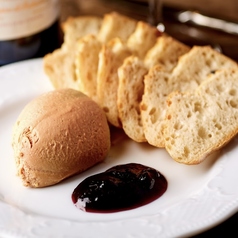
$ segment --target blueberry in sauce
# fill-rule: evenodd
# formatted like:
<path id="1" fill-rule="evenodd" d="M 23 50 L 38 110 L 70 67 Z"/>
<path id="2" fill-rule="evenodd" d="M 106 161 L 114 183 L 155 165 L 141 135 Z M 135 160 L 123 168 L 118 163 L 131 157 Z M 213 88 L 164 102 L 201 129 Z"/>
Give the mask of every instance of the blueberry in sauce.
<path id="1" fill-rule="evenodd" d="M 150 167 L 135 163 L 128 163 L 130 164 L 118 165 L 113 167 L 101 173 L 89 177 L 82 181 L 74 190 L 72 194 L 72 202 L 81 210 L 89 212 L 99 212 L 104 213 L 115 212 L 132 209 L 149 203 L 163 195 L 167 188 L 167 180 L 160 172 Z"/>

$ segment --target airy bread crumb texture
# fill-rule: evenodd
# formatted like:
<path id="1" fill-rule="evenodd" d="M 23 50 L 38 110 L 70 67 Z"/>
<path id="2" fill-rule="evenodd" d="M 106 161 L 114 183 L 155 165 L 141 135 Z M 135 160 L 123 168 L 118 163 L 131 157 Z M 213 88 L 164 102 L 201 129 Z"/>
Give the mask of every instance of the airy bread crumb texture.
<path id="1" fill-rule="evenodd" d="M 166 112 L 166 104 L 167 96 L 171 93 L 177 91 L 183 92 L 195 90 L 203 81 L 206 81 L 208 76 L 218 70 L 232 67 L 233 68 L 237 68 L 237 63 L 208 46 L 194 46 L 191 50 L 181 55 L 177 54 L 177 61 L 174 61 L 173 68 L 169 71 L 171 66 L 169 63 L 169 69 L 167 70 L 158 66 L 152 67 L 149 73 L 145 77 L 144 84 L 145 82 L 145 89 L 142 101 L 142 119 L 147 140 L 152 145 L 159 147 L 164 147 L 164 139 L 162 133 L 162 129 L 164 121 L 164 117 Z M 180 49 L 180 45 L 175 42 L 174 48 L 177 44 L 178 49 Z"/>
<path id="2" fill-rule="evenodd" d="M 168 106 L 166 116 L 163 132 L 165 140 L 165 148 L 174 160 L 181 163 L 188 164 L 196 164 L 200 163 L 212 152 L 219 149 L 230 141 L 238 132 L 238 73 L 237 68 L 233 69 L 228 68 L 218 71 L 214 74 L 209 76 L 207 80 L 202 83 L 194 92 L 181 93 L 175 92 L 169 95 L 167 102 Z"/>

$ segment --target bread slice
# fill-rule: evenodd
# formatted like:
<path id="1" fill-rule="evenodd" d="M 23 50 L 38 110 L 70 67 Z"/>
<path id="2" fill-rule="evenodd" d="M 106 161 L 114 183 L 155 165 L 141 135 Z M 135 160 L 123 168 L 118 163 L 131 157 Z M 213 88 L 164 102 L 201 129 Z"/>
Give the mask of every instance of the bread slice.
<path id="1" fill-rule="evenodd" d="M 133 55 L 125 59 L 122 65 L 118 70 L 118 75 L 119 79 L 117 100 L 119 117 L 123 128 L 125 132 L 129 137 L 135 141 L 140 142 L 146 142 L 146 140 L 141 119 L 140 106 L 141 101 L 144 90 L 144 82 L 143 84 L 145 74 L 147 74 L 148 70 L 144 65 L 143 61 Z"/>
<path id="2" fill-rule="evenodd" d="M 142 21 L 138 21 L 135 31 L 131 34 L 127 41 L 127 45 L 133 53 L 135 55 L 142 59 L 144 58 L 148 50 L 152 48 L 156 42 L 157 38 L 161 33 L 157 30 L 157 28 L 147 23 Z"/>
<path id="3" fill-rule="evenodd" d="M 150 69 L 148 74 L 144 78 L 144 92 L 140 106 L 142 123 L 145 137 L 148 143 L 154 146 L 159 147 L 164 147 L 164 143 L 161 129 L 163 117 L 164 117 L 165 99 L 167 95 L 170 90 L 168 87 L 167 81 L 170 75 L 168 72 L 164 71 L 164 68 L 160 65 L 156 65 Z"/>
<path id="4" fill-rule="evenodd" d="M 145 92 L 143 96 L 141 107 L 142 113 L 141 112 L 145 135 L 149 143 L 157 147 L 164 147 L 164 139 L 162 135 L 162 129 L 166 108 L 166 101 L 169 94 L 174 91 L 186 91 L 195 90 L 207 77 L 211 73 L 217 70 L 232 67 L 237 67 L 236 63 L 227 57 L 214 50 L 208 46 L 195 46 L 187 53 L 182 56 L 173 71 L 170 73 L 163 72 L 160 67 L 156 67 L 152 68 L 147 76 L 146 76 L 144 81 L 145 85 Z"/>
<path id="5" fill-rule="evenodd" d="M 99 59 L 97 81 L 97 94 L 98 102 L 105 112 L 108 120 L 111 124 L 117 127 L 121 127 L 121 124 L 119 118 L 117 104 L 118 76 L 118 69 L 122 64 L 125 58 L 127 58 L 131 53 L 126 44 L 122 42 L 122 40 L 118 38 L 114 38 L 106 44 L 102 46 L 102 48 L 99 54 Z"/>
<path id="6" fill-rule="evenodd" d="M 72 49 L 70 48 L 75 48 L 75 44 L 77 40 L 84 36 L 89 34 L 93 34 L 96 35 L 101 27 L 102 21 L 103 20 L 101 17 L 93 16 L 80 16 L 76 17 L 69 17 L 66 21 L 62 23 L 62 27 L 64 34 L 64 41 L 63 46 Z"/>
<path id="7" fill-rule="evenodd" d="M 179 62 L 175 68 L 171 77 L 169 83 L 174 85 L 174 90 L 180 90 L 184 91 L 194 89 L 211 73 L 224 68 L 228 68 L 237 67 L 237 62 L 236 62 L 224 55 L 215 50 L 209 46 L 194 46 L 188 53 L 183 55 L 180 59 Z"/>
<path id="8" fill-rule="evenodd" d="M 178 63 L 179 58 L 190 50 L 190 47 L 165 34 L 164 34 L 158 38 L 156 43 L 147 53 L 144 60 L 144 64 L 150 69 L 144 80 L 144 92 L 141 103 L 141 118 L 144 130 L 145 136 L 149 144 L 158 147 L 164 147 L 163 139 L 161 136 L 161 121 L 164 115 L 163 111 L 165 106 L 165 98 L 170 91 L 172 86 L 168 86 L 167 83 L 172 71 Z"/>
<path id="9" fill-rule="evenodd" d="M 147 53 L 144 60 L 145 64 L 148 68 L 150 68 L 158 64 L 162 65 L 164 66 L 166 71 L 172 71 L 176 64 L 177 64 L 178 58 L 182 55 L 186 53 L 190 50 L 190 47 L 177 40 L 170 36 L 163 33 L 163 35 L 157 38 L 157 40 L 155 44 Z"/>
<path id="10" fill-rule="evenodd" d="M 63 50 L 64 49 L 60 48 L 49 54 L 48 54 L 43 58 L 44 70 L 54 88 L 57 89 L 70 88 L 78 90 L 78 85 L 76 81 L 74 62 L 75 61 L 74 54 L 75 52 Z"/>
<path id="11" fill-rule="evenodd" d="M 74 17 L 76 18 L 71 17 L 63 24 L 64 38 L 64 42 L 61 47 L 53 52 L 48 54 L 43 58 L 44 70 L 55 89 L 66 88 L 66 87 L 71 88 L 78 90 L 78 85 L 76 76 L 75 71 L 75 47 L 77 40 L 84 36 L 88 34 L 97 34 L 101 25 L 102 20 L 100 17 L 86 16 L 82 16 L 80 17 Z"/>
<path id="12" fill-rule="evenodd" d="M 102 45 L 99 41 L 95 35 L 89 34 L 79 39 L 76 45 L 76 47 L 75 64 L 77 81 L 79 86 L 79 90 L 88 96 L 96 102 L 97 102 L 97 73 L 98 69 L 99 53 L 101 49 Z"/>
<path id="13" fill-rule="evenodd" d="M 136 20 L 120 14 L 116 12 L 112 12 L 104 15 L 102 25 L 98 34 L 98 39 L 102 42 L 104 43 L 109 41 L 117 37 L 121 39 L 122 41 L 126 41 L 129 37 L 134 31 L 136 27 L 137 22 Z"/>
<path id="14" fill-rule="evenodd" d="M 138 21 L 135 31 L 131 34 L 126 43 L 128 47 L 131 51 L 133 55 L 124 60 L 123 65 L 119 68 L 118 73 L 119 80 L 118 89 L 118 96 L 117 100 L 119 117 L 123 128 L 125 132 L 129 137 L 135 141 L 140 142 L 145 142 L 146 140 L 144 134 L 141 118 L 140 107 L 139 109 L 144 89 L 144 76 L 148 71 L 144 64 L 143 60 L 148 50 L 156 43 L 157 37 L 162 34 L 154 27 L 143 21 Z"/>
<path id="15" fill-rule="evenodd" d="M 167 102 L 168 105 L 163 132 L 165 140 L 165 147 L 168 152 L 175 161 L 185 164 L 200 164 L 208 155 L 226 145 L 238 132 L 238 68 L 230 69 L 229 68 L 218 71 L 214 74 L 209 75 L 207 80 L 200 84 L 194 92 L 181 93 L 175 92 L 169 95 Z"/>

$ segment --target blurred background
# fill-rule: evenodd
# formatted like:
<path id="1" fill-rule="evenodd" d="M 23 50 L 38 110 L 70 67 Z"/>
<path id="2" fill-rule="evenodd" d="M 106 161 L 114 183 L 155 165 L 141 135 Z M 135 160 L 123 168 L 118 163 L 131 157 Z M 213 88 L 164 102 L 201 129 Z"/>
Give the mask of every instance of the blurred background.
<path id="1" fill-rule="evenodd" d="M 62 42 L 62 35 L 58 24 L 63 22 L 70 16 L 93 15 L 101 16 L 112 11 L 116 11 L 124 15 L 141 20 L 146 21 L 153 25 L 157 26 L 159 30 L 163 31 L 184 43 L 188 45 L 210 45 L 224 54 L 238 61 L 238 0 L 138 0 L 46 0 L 42 1 L 34 0 L 37 4 L 27 4 L 28 0 L 18 0 L 12 1 L 0 0 L 0 41 L 0 66 L 13 62 L 36 57 L 41 57 L 59 47 Z M 58 11 L 60 8 L 60 14 L 58 19 Z"/>
<path id="2" fill-rule="evenodd" d="M 154 25 L 160 21 L 164 24 L 166 32 L 177 39 L 189 45 L 204 45 L 208 44 L 232 58 L 238 61 L 238 1 L 236 0 L 181 0 L 139 0 L 135 1 L 131 0 L 92 0 L 88 1 L 76 0 L 61 0 L 62 11 L 60 20 L 63 21 L 69 16 L 75 16 L 88 14 L 101 15 L 112 10 L 118 11 L 129 16 L 148 21 Z"/>

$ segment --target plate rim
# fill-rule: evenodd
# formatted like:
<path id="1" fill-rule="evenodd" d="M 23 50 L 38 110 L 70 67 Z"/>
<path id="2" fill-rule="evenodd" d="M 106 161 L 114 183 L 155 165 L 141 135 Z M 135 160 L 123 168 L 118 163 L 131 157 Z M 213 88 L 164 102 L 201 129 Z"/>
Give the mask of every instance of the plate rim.
<path id="1" fill-rule="evenodd" d="M 236 199 L 232 199 L 219 213 L 217 217 L 211 217 L 206 220 L 193 225 L 193 227 L 189 229 L 188 227 L 184 228 L 175 228 L 169 232 L 162 233 L 160 237 L 184 236 L 185 235 L 195 235 L 205 231 L 219 224 L 227 219 L 233 215 L 238 211 L 238 198 Z M 28 219 L 34 222 L 33 220 L 42 223 L 46 223 L 50 224 L 51 222 L 54 227 L 57 223 L 62 223 L 61 225 L 62 232 L 64 232 L 63 223 L 67 227 L 69 226 L 69 222 L 67 220 L 63 219 L 45 217 L 35 214 L 24 214 L 24 212 L 20 210 L 21 211 L 15 210 L 18 208 L 13 208 L 8 204 L 4 203 L 1 197 L 1 192 L 0 194 L 0 215 L 2 211 L 6 212 L 8 210 L 10 211 L 8 215 L 11 216 L 13 211 L 18 213 L 19 217 L 25 216 Z M 0 67 L 0 75 L 1 77 L 2 72 L 11 70 L 16 67 L 19 68 L 25 68 L 29 67 L 29 63 L 33 68 L 41 68 L 38 70 L 42 70 L 42 65 L 43 61 L 42 57 L 37 59 L 32 59 L 10 64 L 5 66 Z M 25 234 L 17 232 L 21 230 L 11 231 L 6 230 L 2 227 L 1 222 L 5 222 L 0 218 L 0 234 L 5 235 L 9 235 L 9 237 L 24 237 Z M 98 224 L 91 224 L 92 226 L 101 229 L 107 237 L 108 233 L 104 229 L 104 224 L 96 222 Z M 136 224 L 142 220 L 135 218 L 130 218 L 126 220 L 134 226 L 141 224 Z M 113 225 L 119 229 L 121 228 L 121 221 L 112 221 L 109 225 Z M 75 231 L 79 231 L 77 227 L 78 221 L 77 224 L 73 226 Z M 1 87 L 2 79 L 0 78 L 0 89 Z M 32 227 L 35 229 L 39 229 L 38 225 L 37 227 Z M 158 215 L 158 220 L 161 214 Z M 1 101 L 1 95 L 0 97 L 0 103 Z M 98 225 L 102 227 L 100 228 L 98 226 Z M 210 192 L 204 191 L 208 193 Z M 135 222 L 135 224 L 132 223 Z"/>

